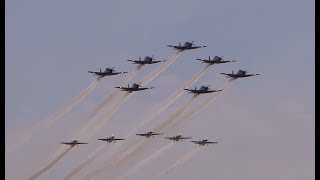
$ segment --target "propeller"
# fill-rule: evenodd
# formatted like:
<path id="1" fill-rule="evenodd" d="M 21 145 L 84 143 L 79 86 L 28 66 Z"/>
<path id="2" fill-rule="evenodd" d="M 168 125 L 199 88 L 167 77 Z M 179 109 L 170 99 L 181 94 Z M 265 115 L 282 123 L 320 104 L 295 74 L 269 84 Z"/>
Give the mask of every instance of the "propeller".
<path id="1" fill-rule="evenodd" d="M 141 57 L 139 57 L 139 61 L 141 61 Z"/>
<path id="2" fill-rule="evenodd" d="M 179 41 L 179 45 L 181 48 L 181 43 Z"/>
<path id="3" fill-rule="evenodd" d="M 210 61 L 210 57 L 209 55 L 209 59 Z"/>
<path id="4" fill-rule="evenodd" d="M 100 72 L 102 72 L 101 69 L 100 67 Z"/>

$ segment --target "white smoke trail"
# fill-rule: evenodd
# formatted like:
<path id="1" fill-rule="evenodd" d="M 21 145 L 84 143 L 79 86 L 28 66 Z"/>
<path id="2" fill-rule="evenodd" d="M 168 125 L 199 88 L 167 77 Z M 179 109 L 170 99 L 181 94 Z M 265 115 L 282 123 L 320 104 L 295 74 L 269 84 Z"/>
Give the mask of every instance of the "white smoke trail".
<path id="1" fill-rule="evenodd" d="M 225 93 L 226 91 L 231 85 L 234 81 L 233 79 L 232 79 L 228 81 L 223 89 L 224 90 L 219 92 L 215 94 L 214 94 L 210 97 L 204 102 L 197 107 L 195 108 L 190 112 L 181 118 L 181 120 L 176 122 L 165 130 L 168 132 L 170 130 L 172 130 L 191 119 L 197 114 L 200 112 L 211 103 L 218 97 Z"/>
<path id="2" fill-rule="evenodd" d="M 112 167 L 116 166 L 116 164 L 118 168 L 121 164 L 121 162 L 125 162 L 126 158 L 135 156 L 134 155 L 134 154 L 142 151 L 142 148 L 146 148 L 149 141 L 145 141 L 144 143 L 140 144 L 135 144 L 135 147 L 130 149 L 130 152 L 129 150 L 122 154 L 120 158 L 118 160 L 114 161 L 110 164 L 109 164 L 97 171 L 93 173 L 90 177 L 90 178 L 94 178 L 98 176 L 99 176 Z M 184 112 L 184 111 L 191 103 L 194 98 L 193 96 L 188 102 L 176 111 L 170 115 L 168 119 L 167 119 L 153 130 L 153 131 L 157 131 L 163 129 L 179 115 Z M 124 154 L 126 155 L 123 155 Z"/>
<path id="3" fill-rule="evenodd" d="M 150 82 L 155 78 L 162 72 L 167 68 L 178 58 L 179 54 L 179 52 L 178 52 L 173 55 L 174 56 L 168 59 L 170 60 L 167 60 L 164 64 L 154 71 L 149 75 L 146 76 L 148 77 L 144 79 L 146 80 L 142 80 L 141 85 L 146 84 Z M 127 84 L 131 79 L 129 78 L 126 83 L 123 84 Z M 138 70 L 143 66 L 138 66 L 137 69 Z M 135 74 L 133 72 L 132 78 Z M 139 148 L 141 146 L 138 146 L 135 148 Z M 128 156 L 122 156 L 125 158 Z M 129 153 L 128 152 L 129 151 L 125 152 L 125 153 Z M 133 134 L 131 133 L 130 133 L 128 134 Z M 121 161 L 121 160 L 122 159 L 118 160 Z M 127 154 L 129 155 L 131 154 Z"/>
<path id="4" fill-rule="evenodd" d="M 146 159 L 129 170 L 129 172 L 123 177 L 119 179 L 126 179 L 130 176 L 134 174 L 138 171 L 143 168 L 151 162 L 157 159 L 163 154 L 169 150 L 174 144 L 174 142 L 170 142 L 170 143 L 163 147 Z"/>
<path id="5" fill-rule="evenodd" d="M 172 171 L 178 167 L 182 165 L 193 157 L 199 152 L 200 152 L 201 148 L 202 147 L 197 147 L 195 148 L 189 153 L 182 157 L 182 158 L 172 165 L 159 174 L 152 179 L 159 179 L 163 176 L 167 174 Z"/>
<path id="6" fill-rule="evenodd" d="M 90 119 L 94 116 L 102 109 L 106 107 L 116 95 L 119 91 L 118 89 L 114 89 L 110 95 L 108 95 L 106 99 L 96 107 L 94 111 L 89 115 L 89 119 Z M 134 78 L 137 73 L 138 73 L 142 66 L 138 65 L 140 66 L 138 66 L 134 69 L 135 70 L 131 72 L 128 77 L 121 85 L 122 86 L 126 85 L 130 82 L 132 78 Z"/>
<path id="7" fill-rule="evenodd" d="M 12 145 L 8 147 L 7 155 L 13 151 L 16 147 L 24 144 L 28 142 L 29 140 L 38 129 L 48 128 L 49 127 L 60 118 L 68 112 L 76 105 L 86 98 L 96 87 L 98 83 L 98 80 L 96 80 L 90 84 L 80 95 L 75 98 L 61 110 L 53 115 L 53 116 L 44 121 L 41 121 L 33 126 L 29 129 L 20 134 L 13 140 L 13 144 Z"/>
<path id="8" fill-rule="evenodd" d="M 211 64 L 207 65 L 206 64 L 205 68 L 200 71 L 197 75 L 192 78 L 192 80 L 187 83 L 181 88 L 180 88 L 171 96 L 162 103 L 160 103 L 161 105 L 157 111 L 152 113 L 151 114 L 150 116 L 145 119 L 141 122 L 139 124 L 133 131 L 135 131 L 146 124 L 147 123 L 152 120 L 162 112 L 165 110 L 179 98 L 184 92 L 182 89 L 190 86 L 195 82 L 201 77 L 202 77 L 207 70 L 210 65 Z"/>
<path id="9" fill-rule="evenodd" d="M 85 167 L 94 160 L 100 155 L 104 152 L 105 148 L 108 147 L 107 144 L 104 144 L 101 146 L 94 152 L 89 155 L 88 159 L 81 164 L 77 166 L 68 174 L 63 178 L 64 180 L 68 180 L 72 177 L 78 172 Z"/>
<path id="10" fill-rule="evenodd" d="M 31 180 L 35 179 L 44 173 L 52 167 L 68 153 L 72 148 L 73 147 L 70 147 L 67 149 L 61 154 L 50 163 L 42 169 L 30 177 L 29 180 Z"/>
<path id="11" fill-rule="evenodd" d="M 173 56 L 173 57 L 170 58 L 161 66 L 155 70 L 149 75 L 144 79 L 141 82 L 142 85 L 148 84 L 150 82 L 158 76 L 159 74 L 165 70 L 177 59 L 180 54 L 180 52 L 176 52 Z"/>
<path id="12" fill-rule="evenodd" d="M 116 105 L 106 114 L 101 118 L 93 128 L 88 128 L 87 131 L 79 135 L 81 138 L 82 140 L 83 138 L 86 139 L 91 138 L 94 133 L 100 129 L 113 115 L 121 106 L 130 96 L 132 94 L 126 93 Z"/>
<path id="13" fill-rule="evenodd" d="M 164 129 L 166 127 L 181 114 L 183 113 L 192 102 L 195 98 L 195 96 L 194 96 L 188 101 L 187 102 L 187 103 L 181 107 L 176 111 L 173 113 L 165 120 L 159 125 L 154 128 L 154 131 L 160 131 Z"/>
<path id="14" fill-rule="evenodd" d="M 136 151 L 142 146 L 148 142 L 148 140 L 142 139 L 140 139 L 137 143 L 126 151 L 122 153 L 121 154 L 120 156 L 116 156 L 112 161 L 102 168 L 94 172 L 85 179 L 94 179 L 98 176 L 99 176 L 106 171 L 111 168 L 118 164 L 135 151 Z"/>

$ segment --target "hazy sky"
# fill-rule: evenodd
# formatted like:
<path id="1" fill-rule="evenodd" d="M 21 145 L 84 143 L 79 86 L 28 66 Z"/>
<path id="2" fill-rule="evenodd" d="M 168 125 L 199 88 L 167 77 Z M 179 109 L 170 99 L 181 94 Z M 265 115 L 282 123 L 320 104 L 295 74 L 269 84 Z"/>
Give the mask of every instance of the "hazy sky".
<path id="1" fill-rule="evenodd" d="M 315 51 L 314 0 L 214 0 L 193 0 L 161 1 L 139 0 L 135 1 L 71 0 L 44 1 L 40 0 L 6 0 L 6 68 L 5 86 L 6 100 L 6 145 L 10 144 L 18 133 L 45 119 L 60 109 L 83 91 L 95 78 L 86 71 L 115 66 L 117 71 L 132 71 L 136 66 L 125 60 L 152 55 L 158 60 L 171 58 L 175 51 L 165 45 L 194 40 L 196 45 L 205 45 L 209 47 L 182 53 L 170 67 L 147 85 L 157 87 L 148 91 L 133 94 L 119 109 L 105 126 L 90 140 L 88 145 L 75 148 L 51 169 L 38 179 L 60 179 L 100 146 L 102 142 L 96 142 L 97 137 L 106 137 L 112 134 L 120 136 L 124 135 L 147 114 L 173 92 L 181 87 L 205 66 L 194 59 L 218 55 L 227 59 L 234 59 L 238 62 L 212 66 L 194 85 L 210 84 L 213 89 L 222 88 L 227 79 L 219 73 L 245 69 L 252 73 L 260 73 L 260 76 L 237 80 L 226 92 L 190 121 L 166 136 L 182 133 L 195 139 L 207 138 L 220 143 L 206 147 L 189 161 L 169 174 L 163 179 L 256 179 L 265 180 L 274 179 L 289 180 L 314 179 L 314 156 L 315 91 L 314 74 Z M 6 157 L 6 179 L 26 179 L 44 166 L 60 145 L 60 141 L 70 141 L 69 136 L 78 130 L 79 126 L 87 121 L 82 119 L 117 86 L 126 79 L 126 74 L 102 79 L 97 88 L 83 101 L 49 128 L 38 132 L 27 144 L 19 146 L 10 156 Z M 195 145 L 187 141 L 175 145 L 159 159 L 129 179 L 150 179 L 184 155 L 192 150 Z M 114 179 L 169 142 L 160 136 L 146 149 L 126 164 L 117 168 L 111 173 L 100 177 Z M 76 175 L 73 179 L 80 179 L 105 165 L 109 158 L 118 154 L 110 150 Z M 157 117 L 157 123 L 185 103 L 192 96 L 185 92 L 180 99 Z M 155 64 L 142 68 L 130 83 L 138 82 L 161 64 Z M 205 100 L 207 95 L 198 97 L 186 112 Z M 128 144 L 133 142 L 140 137 L 133 137 Z M 119 150 L 129 148 L 124 145 Z M 152 128 L 153 123 L 146 126 Z"/>

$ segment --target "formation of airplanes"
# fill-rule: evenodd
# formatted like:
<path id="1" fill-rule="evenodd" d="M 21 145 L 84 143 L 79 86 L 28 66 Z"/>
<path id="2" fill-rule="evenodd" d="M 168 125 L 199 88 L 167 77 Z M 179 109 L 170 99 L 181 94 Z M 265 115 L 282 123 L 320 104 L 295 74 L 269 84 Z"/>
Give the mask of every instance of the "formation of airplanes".
<path id="1" fill-rule="evenodd" d="M 182 134 L 180 134 L 170 137 L 165 137 L 165 139 L 171 140 L 175 142 L 182 141 L 188 139 L 192 139 L 192 137 L 183 137 Z M 114 143 L 117 141 L 126 140 L 122 138 L 115 138 L 113 134 L 112 135 L 112 136 L 105 138 L 101 138 L 96 140 L 105 141 L 108 143 Z M 136 135 L 145 137 L 146 138 L 154 138 L 154 136 L 161 135 L 165 134 L 163 133 L 155 133 L 151 131 L 140 134 L 136 134 Z M 219 143 L 217 142 L 210 142 L 207 138 L 202 140 L 196 141 L 190 141 L 192 142 L 201 146 L 202 146 L 214 143 Z M 77 146 L 80 144 L 87 144 L 89 143 L 79 142 L 77 141 L 79 140 L 74 140 L 70 142 L 61 142 L 61 144 L 69 145 L 72 147 Z"/>
<path id="2" fill-rule="evenodd" d="M 191 42 L 185 42 L 183 46 L 180 42 L 178 45 L 166 45 L 171 48 L 172 46 L 173 50 L 177 50 L 180 52 L 187 50 L 191 50 L 206 47 L 208 47 L 203 45 L 201 46 L 195 46 L 193 41 Z M 222 91 L 221 89 L 215 90 L 211 90 L 208 85 L 203 85 L 199 88 L 195 87 L 194 89 L 186 88 L 182 90 L 187 91 L 196 95 L 211 93 Z M 214 56 L 213 60 L 209 55 L 209 59 L 195 59 L 197 60 L 210 65 L 216 64 L 220 64 L 232 62 L 236 62 L 236 60 L 226 60 L 221 56 Z M 160 61 L 156 61 L 153 56 L 144 56 L 146 57 L 142 60 L 140 56 L 138 60 L 131 60 L 133 59 L 126 60 L 135 64 L 144 65 L 149 64 L 153 64 L 167 61 L 166 60 Z M 126 91 L 130 93 L 134 91 L 140 91 L 149 89 L 153 89 L 155 87 L 141 87 L 140 83 L 133 83 L 131 87 L 129 85 L 122 87 L 117 86 L 116 88 L 121 89 L 121 91 Z M 87 71 L 93 74 L 102 78 L 106 76 L 119 75 L 128 72 L 117 72 L 112 68 L 106 68 L 105 71 L 100 71 L 102 70 L 96 72 L 92 71 Z M 259 75 L 261 74 L 250 74 L 245 70 L 240 69 L 237 73 L 231 72 L 233 73 L 220 73 L 234 79 Z M 171 140 L 175 142 L 182 141 L 188 139 L 192 139 L 192 137 L 183 137 L 182 134 L 180 134 L 170 137 L 165 137 L 165 139 Z M 112 133 L 112 136 L 105 138 L 101 138 L 97 140 L 108 142 L 106 143 L 114 143 L 118 141 L 126 140 L 123 138 L 116 138 Z M 209 141 L 207 138 L 205 139 L 195 141 L 191 141 L 191 142 L 200 146 L 204 146 L 206 145 L 218 143 L 219 142 Z M 140 136 L 147 138 L 153 138 L 158 135 L 162 135 L 165 133 L 156 133 L 152 131 L 138 134 L 135 135 Z M 89 144 L 85 142 L 79 142 L 78 140 L 74 140 L 69 142 L 61 142 L 61 144 L 69 145 L 72 147 L 77 146 L 81 144 Z"/>

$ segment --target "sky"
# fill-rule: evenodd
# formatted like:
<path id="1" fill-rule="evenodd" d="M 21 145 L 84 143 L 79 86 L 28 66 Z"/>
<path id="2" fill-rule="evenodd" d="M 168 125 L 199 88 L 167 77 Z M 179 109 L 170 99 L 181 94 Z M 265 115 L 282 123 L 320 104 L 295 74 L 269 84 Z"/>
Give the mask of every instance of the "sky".
<path id="1" fill-rule="evenodd" d="M 203 69 L 205 65 L 194 59 L 212 57 L 217 55 L 236 62 L 212 66 L 192 87 L 207 84 L 213 89 L 223 88 L 228 79 L 219 73 L 245 69 L 250 73 L 258 73 L 262 75 L 243 79 L 237 79 L 225 92 L 189 121 L 163 136 L 171 136 L 180 133 L 187 136 L 192 136 L 194 140 L 205 138 L 219 143 L 204 148 L 187 162 L 166 175 L 163 179 L 283 179 L 314 179 L 315 150 L 315 46 L 314 1 L 308 0 L 218 0 L 214 1 L 204 0 L 149 1 L 145 0 L 130 1 L 74 0 L 65 1 L 61 0 L 50 1 L 32 0 L 6 0 L 5 13 L 5 118 L 6 149 L 16 142 L 16 137 L 61 109 L 91 84 L 96 79 L 86 71 L 94 71 L 114 66 L 117 71 L 132 71 L 137 67 L 126 60 L 152 55 L 158 60 L 170 59 L 176 52 L 167 46 L 192 41 L 197 45 L 207 45 L 208 47 L 181 53 L 174 63 L 146 86 L 155 86 L 154 89 L 134 93 L 123 103 L 106 124 L 90 139 L 78 139 L 90 144 L 74 148 L 50 169 L 37 179 L 61 179 L 85 159 L 102 144 L 95 139 L 112 135 L 123 136 L 171 95 Z M 116 76 L 103 78 L 88 96 L 48 128 L 35 129 L 34 136 L 26 143 L 16 147 L 10 154 L 6 153 L 6 179 L 26 179 L 34 174 L 48 163 L 63 141 L 71 141 L 70 135 L 78 131 L 80 127 L 88 121 L 87 115 L 114 90 L 114 86 L 118 86 L 128 78 L 128 73 Z M 181 143 L 177 143 L 159 158 L 129 178 L 134 180 L 139 179 L 151 179 L 188 153 L 192 151 L 195 145 L 187 141 Z M 114 179 L 119 177 L 169 142 L 162 137 L 156 137 L 148 146 L 119 166 L 99 177 Z M 75 175 L 73 179 L 83 179 L 106 164 L 110 159 L 131 146 L 139 137 L 134 136 L 117 149 L 108 144 L 107 150 L 101 156 Z M 138 132 L 145 132 L 185 104 L 192 95 L 184 92 L 181 97 L 142 129 Z M 129 83 L 138 82 L 162 64 L 145 65 Z M 208 95 L 201 95 L 194 100 L 184 113 L 186 114 L 207 99 Z"/>

